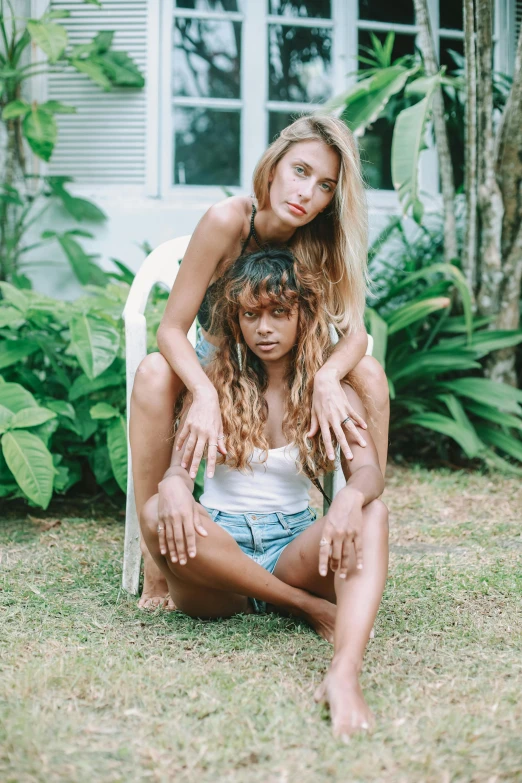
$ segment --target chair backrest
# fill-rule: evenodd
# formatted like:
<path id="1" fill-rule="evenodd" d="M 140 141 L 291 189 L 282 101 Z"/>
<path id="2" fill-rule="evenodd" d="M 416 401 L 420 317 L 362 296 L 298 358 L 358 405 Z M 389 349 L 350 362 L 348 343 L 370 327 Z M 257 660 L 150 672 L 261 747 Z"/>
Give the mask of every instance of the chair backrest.
<path id="1" fill-rule="evenodd" d="M 165 241 L 149 254 L 140 267 L 131 286 L 123 314 L 124 319 L 127 315 L 143 314 L 146 306 L 148 297 L 152 288 L 156 284 L 164 285 L 168 290 L 172 289 L 179 267 L 179 262 L 183 257 L 191 238 L 191 234 Z"/>

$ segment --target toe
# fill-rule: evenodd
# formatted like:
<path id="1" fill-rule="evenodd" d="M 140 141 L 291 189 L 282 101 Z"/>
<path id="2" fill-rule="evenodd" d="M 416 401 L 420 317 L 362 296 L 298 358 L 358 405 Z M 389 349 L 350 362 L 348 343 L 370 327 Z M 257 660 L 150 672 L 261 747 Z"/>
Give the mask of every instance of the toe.
<path id="1" fill-rule="evenodd" d="M 326 686 L 324 680 L 317 688 L 315 691 L 314 695 L 314 699 L 317 703 L 326 701 L 325 700 L 325 696 Z"/>

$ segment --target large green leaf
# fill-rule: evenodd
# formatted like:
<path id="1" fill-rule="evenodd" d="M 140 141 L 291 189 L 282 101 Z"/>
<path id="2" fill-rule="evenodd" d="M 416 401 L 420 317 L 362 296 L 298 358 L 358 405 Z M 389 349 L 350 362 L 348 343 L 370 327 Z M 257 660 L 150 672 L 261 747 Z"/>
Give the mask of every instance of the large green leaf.
<path id="1" fill-rule="evenodd" d="M 468 397 L 481 403 L 485 401 L 490 405 L 494 405 L 502 410 L 522 415 L 522 409 L 519 403 L 522 403 L 522 391 L 506 384 L 498 383 L 486 378 L 479 378 L 472 377 L 468 378 L 461 378 L 442 382 L 437 386 L 442 390 L 449 390 L 460 396 Z"/>
<path id="2" fill-rule="evenodd" d="M 105 74 L 104 70 L 100 64 L 90 60 L 72 59 L 70 64 L 80 72 L 85 74 L 106 91 L 111 90 L 111 83 Z"/>
<path id="3" fill-rule="evenodd" d="M 454 264 L 442 263 L 435 263 L 416 272 L 409 274 L 399 283 L 394 286 L 394 296 L 400 291 L 411 287 L 413 283 L 420 279 L 429 279 L 434 275 L 441 274 L 452 279 L 458 289 L 461 299 L 464 311 L 464 318 L 465 326 L 470 342 L 472 333 L 473 325 L 472 304 L 471 297 L 467 282 L 463 274 Z"/>
<path id="4" fill-rule="evenodd" d="M 487 421 L 498 424 L 505 428 L 514 428 L 522 431 L 522 419 L 516 416 L 497 409 L 497 408 L 490 405 L 480 403 L 474 400 L 467 399 L 466 404 L 466 411 L 480 417 Z"/>
<path id="5" fill-rule="evenodd" d="M 108 419 L 117 417 L 120 415 L 118 410 L 111 405 L 107 403 L 103 402 L 99 402 L 90 409 L 90 414 L 93 419 Z"/>
<path id="6" fill-rule="evenodd" d="M 0 282 L 0 289 L 3 295 L 4 299 L 15 307 L 23 314 L 25 314 L 29 305 L 28 297 L 15 286 L 7 282 Z"/>
<path id="7" fill-rule="evenodd" d="M 36 351 L 39 347 L 38 344 L 32 341 L 24 340 L 3 340 L 0 344 L 0 370 L 17 363 Z"/>
<path id="8" fill-rule="evenodd" d="M 41 48 L 47 56 L 51 63 L 57 62 L 64 51 L 67 44 L 67 33 L 65 28 L 52 22 L 44 22 L 36 20 L 27 20 L 27 29 L 33 42 Z"/>
<path id="9" fill-rule="evenodd" d="M 57 238 L 68 259 L 77 278 L 82 285 L 86 285 L 90 283 L 101 285 L 106 284 L 106 278 L 105 274 L 91 259 L 85 252 L 79 243 L 71 236 L 71 231 L 57 236 Z"/>
<path id="10" fill-rule="evenodd" d="M 19 384 L 15 383 L 0 383 L 0 405 L 4 406 L 14 413 L 26 408 L 39 406 L 32 394 Z"/>
<path id="11" fill-rule="evenodd" d="M 450 306 L 450 299 L 447 297 L 435 297 L 433 298 L 416 300 L 412 302 L 405 304 L 390 313 L 386 318 L 388 326 L 388 336 L 418 321 L 422 321 L 433 312 Z"/>
<path id="12" fill-rule="evenodd" d="M 22 100 L 14 100 L 7 104 L 4 108 L 2 112 L 2 120 L 6 121 L 20 117 L 24 116 L 31 111 L 31 105 L 26 102 Z"/>
<path id="13" fill-rule="evenodd" d="M 515 346 L 522 342 L 522 330 L 487 330 L 479 332 L 475 331 L 472 336 L 471 346 L 475 352 L 475 355 L 479 358 L 483 357 L 493 351 Z M 465 339 L 461 337 L 444 339 L 440 344 L 446 349 L 452 348 L 455 349 L 465 344 Z"/>
<path id="14" fill-rule="evenodd" d="M 14 415 L 10 425 L 10 429 L 19 429 L 38 426 L 51 419 L 56 418 L 56 413 L 43 407 L 38 407 L 33 406 L 20 410 Z"/>
<path id="15" fill-rule="evenodd" d="M 76 113 L 77 111 L 76 107 L 64 104 L 59 101 L 53 100 L 49 100 L 42 104 L 40 104 L 40 108 L 42 111 L 46 111 L 52 114 L 69 114 Z"/>
<path id="16" fill-rule="evenodd" d="M 484 426 L 478 426 L 477 430 L 484 441 L 500 449 L 512 457 L 522 462 L 522 442 L 518 439 L 492 428 Z"/>
<path id="17" fill-rule="evenodd" d="M 115 86 L 140 88 L 144 86 L 145 82 L 143 77 L 138 68 L 131 58 L 125 52 L 117 51 L 107 51 L 98 55 L 93 59 L 102 66 L 104 72 Z"/>
<path id="18" fill-rule="evenodd" d="M 385 370 L 387 342 L 388 326 L 385 320 L 372 308 L 367 308 L 365 313 L 369 331 L 374 341 L 373 348 L 373 355 Z"/>
<path id="19" fill-rule="evenodd" d="M 11 330 L 17 330 L 25 324 L 25 320 L 19 310 L 13 307 L 7 306 L 4 305 L 0 310 L 0 328 L 8 327 Z"/>
<path id="20" fill-rule="evenodd" d="M 341 106 L 345 107 L 341 116 L 353 132 L 363 131 L 366 127 L 377 119 L 384 109 L 391 97 L 402 90 L 409 76 L 413 74 L 416 69 L 408 69 L 398 64 L 387 68 L 381 69 L 371 76 L 358 82 L 346 92 L 336 97 L 325 106 L 323 110 L 332 110 Z"/>
<path id="21" fill-rule="evenodd" d="M 53 463 L 52 456 L 40 438 L 24 430 L 8 432 L 2 436 L 2 451 L 7 464 L 20 488 L 28 498 L 41 507 L 46 508 L 51 500 L 55 470 Z"/>
<path id="22" fill-rule="evenodd" d="M 410 379 L 453 371 L 460 371 L 472 369 L 481 369 L 481 365 L 475 360 L 473 352 L 465 351 L 444 351 L 438 350 L 411 353 L 403 360 L 388 367 L 389 374 L 398 388 L 398 381 L 405 378 L 409 383 Z"/>
<path id="23" fill-rule="evenodd" d="M 423 216 L 423 206 L 419 196 L 419 189 L 418 176 L 420 155 L 425 146 L 426 122 L 431 108 L 432 96 L 435 89 L 439 85 L 440 78 L 438 74 L 426 81 L 426 96 L 417 103 L 401 111 L 396 120 L 392 140 L 392 180 L 406 215 L 411 208 L 414 220 L 420 224 Z"/>
<path id="24" fill-rule="evenodd" d="M 477 456 L 483 447 L 474 430 L 462 425 L 453 419 L 437 413 L 426 412 L 426 413 L 412 415 L 403 420 L 403 425 L 413 424 L 441 433 L 450 437 L 460 445 L 467 457 L 471 459 Z"/>
<path id="25" fill-rule="evenodd" d="M 13 412 L 6 407 L 0 404 L 0 434 L 4 433 L 10 426 L 12 420 L 14 416 Z"/>
<path id="26" fill-rule="evenodd" d="M 111 365 L 117 355 L 120 343 L 120 334 L 116 329 L 106 322 L 92 315 L 83 314 L 72 319 L 71 324 L 71 347 L 87 377 L 93 380 Z"/>
<path id="27" fill-rule="evenodd" d="M 121 386 L 125 386 L 125 376 L 112 372 L 105 372 L 105 373 L 93 379 L 90 378 L 85 375 L 82 375 L 75 379 L 69 392 L 69 400 L 74 401 L 97 391 L 110 387 Z"/>
<path id="28" fill-rule="evenodd" d="M 33 107 L 30 113 L 26 115 L 23 121 L 23 133 L 34 153 L 39 157 L 45 161 L 49 161 L 51 157 L 57 138 L 57 126 L 56 121 L 53 115 L 37 107 Z"/>
<path id="29" fill-rule="evenodd" d="M 107 432 L 107 442 L 112 469 L 117 482 L 122 491 L 126 494 L 127 488 L 127 438 L 125 420 L 121 416 L 111 424 Z"/>

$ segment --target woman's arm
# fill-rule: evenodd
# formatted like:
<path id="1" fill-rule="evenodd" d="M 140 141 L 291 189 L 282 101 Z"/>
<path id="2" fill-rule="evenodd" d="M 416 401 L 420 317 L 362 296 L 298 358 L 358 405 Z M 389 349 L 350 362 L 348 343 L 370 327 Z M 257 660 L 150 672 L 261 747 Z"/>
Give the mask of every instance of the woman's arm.
<path id="1" fill-rule="evenodd" d="M 340 578 L 345 578 L 347 573 L 351 547 L 355 548 L 358 569 L 363 567 L 363 555 L 361 546 L 362 508 L 380 496 L 384 489 L 384 479 L 379 466 L 378 454 L 370 434 L 367 435 L 367 445 L 363 449 L 350 431 L 347 435 L 354 457 L 350 460 L 341 457 L 343 471 L 347 481 L 346 486 L 337 493 L 327 513 L 319 556 L 319 570 L 321 575 L 326 575 L 329 563 L 332 570 L 338 570 Z M 353 389 L 346 384 L 342 384 L 343 393 L 353 408 L 359 415 L 364 416 L 365 412 L 361 400 Z"/>
<path id="2" fill-rule="evenodd" d="M 157 341 L 159 349 L 177 375 L 192 394 L 193 400 L 180 440 L 185 446 L 183 453 L 183 464 L 188 467 L 191 476 L 195 478 L 206 444 L 217 444 L 222 454 L 226 453 L 223 440 L 217 440 L 223 434 L 217 394 L 200 365 L 194 350 L 186 335 L 195 318 L 209 284 L 220 262 L 227 256 L 234 238 L 240 236 L 244 218 L 236 204 L 225 201 L 210 208 L 200 221 L 194 232 L 180 267 L 157 334 Z M 212 445 L 208 451 L 208 474 L 214 471 L 217 448 Z"/>
<path id="3" fill-rule="evenodd" d="M 329 459 L 334 460 L 334 451 L 330 433 L 330 429 L 334 432 L 342 452 L 346 459 L 352 459 L 352 453 L 345 433 L 351 433 L 351 438 L 361 446 L 365 447 L 365 439 L 356 427 L 367 428 L 364 418 L 365 414 L 361 415 L 342 391 L 341 382 L 359 362 L 365 354 L 368 346 L 368 337 L 366 329 L 362 327 L 352 334 L 343 336 L 336 345 L 332 354 L 315 376 L 314 383 L 311 424 L 307 437 L 314 437 L 320 429 Z M 345 425 L 341 424 L 347 417 L 351 418 Z"/>

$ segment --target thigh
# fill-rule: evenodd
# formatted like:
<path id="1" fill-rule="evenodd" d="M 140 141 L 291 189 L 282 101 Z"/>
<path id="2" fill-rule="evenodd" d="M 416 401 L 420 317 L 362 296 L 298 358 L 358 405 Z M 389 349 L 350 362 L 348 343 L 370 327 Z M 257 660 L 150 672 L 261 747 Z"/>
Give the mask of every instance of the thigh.
<path id="1" fill-rule="evenodd" d="M 197 569 L 198 565 L 197 558 L 185 566 L 175 565 L 160 553 L 157 531 L 158 517 L 158 496 L 154 495 L 145 505 L 140 519 L 142 532 L 151 555 L 165 576 L 171 597 L 179 610 L 193 617 L 211 619 L 221 617 L 229 617 L 235 614 L 250 611 L 250 605 L 247 597 L 231 592 L 219 590 L 202 583 L 198 576 Z M 221 530 L 212 520 L 204 508 L 198 504 L 198 509 L 205 527 L 209 533 L 209 538 L 213 539 L 212 532 L 228 536 L 226 532 Z M 230 536 L 230 545 L 237 546 Z M 202 546 L 209 543 L 199 540 Z"/>
<path id="2" fill-rule="evenodd" d="M 279 559 L 273 574 L 286 583 L 304 590 L 334 603 L 336 602 L 334 579 L 335 573 L 329 570 L 326 576 L 322 577 L 319 573 L 319 548 L 324 525 L 324 517 L 312 524 L 292 541 L 284 550 Z"/>

